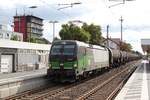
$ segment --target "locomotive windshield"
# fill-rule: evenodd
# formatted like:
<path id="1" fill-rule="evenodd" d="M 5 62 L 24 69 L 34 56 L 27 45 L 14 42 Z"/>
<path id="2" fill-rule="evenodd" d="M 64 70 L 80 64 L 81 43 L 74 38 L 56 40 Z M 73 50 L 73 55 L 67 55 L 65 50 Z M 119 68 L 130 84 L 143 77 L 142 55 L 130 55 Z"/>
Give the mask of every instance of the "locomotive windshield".
<path id="1" fill-rule="evenodd" d="M 52 47 L 51 54 L 52 55 L 61 55 L 61 53 L 62 45 L 55 45 Z"/>
<path id="2" fill-rule="evenodd" d="M 63 55 L 74 55 L 75 47 L 75 45 L 65 45 L 64 48 Z"/>
<path id="3" fill-rule="evenodd" d="M 51 55 L 69 55 L 67 56 L 71 55 L 70 56 L 72 55 L 72 57 L 75 53 L 75 45 L 66 44 L 68 45 L 66 45 L 62 44 L 58 45 L 59 44 L 55 45 L 52 46 Z"/>

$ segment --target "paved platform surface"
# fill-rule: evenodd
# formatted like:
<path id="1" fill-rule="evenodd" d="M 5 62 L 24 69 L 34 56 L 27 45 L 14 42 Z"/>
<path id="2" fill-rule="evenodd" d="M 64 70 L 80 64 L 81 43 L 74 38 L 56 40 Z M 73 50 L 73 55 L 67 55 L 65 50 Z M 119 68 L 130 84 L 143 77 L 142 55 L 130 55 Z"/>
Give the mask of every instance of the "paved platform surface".
<path id="1" fill-rule="evenodd" d="M 48 78 L 47 80 L 45 76 L 46 76 L 47 69 L 41 69 L 39 70 L 30 71 L 22 72 L 13 73 L 5 74 L 0 74 L 0 100 L 2 99 L 3 100 L 3 98 L 13 95 L 17 93 L 21 93 L 21 92 L 33 89 L 38 88 L 42 86 L 44 86 L 48 84 Z"/>
<path id="2" fill-rule="evenodd" d="M 147 62 L 149 61 L 143 60 L 136 70 L 129 79 L 125 85 L 115 99 L 116 100 L 150 100 L 150 64 Z"/>
<path id="3" fill-rule="evenodd" d="M 4 74 L 0 74 L 0 85 L 3 84 L 11 82 L 24 80 L 29 79 L 31 79 L 37 77 L 44 77 L 46 75 L 47 69 L 45 68 L 46 69 L 41 69 L 32 71 L 28 71 L 22 72 L 12 73 Z"/>

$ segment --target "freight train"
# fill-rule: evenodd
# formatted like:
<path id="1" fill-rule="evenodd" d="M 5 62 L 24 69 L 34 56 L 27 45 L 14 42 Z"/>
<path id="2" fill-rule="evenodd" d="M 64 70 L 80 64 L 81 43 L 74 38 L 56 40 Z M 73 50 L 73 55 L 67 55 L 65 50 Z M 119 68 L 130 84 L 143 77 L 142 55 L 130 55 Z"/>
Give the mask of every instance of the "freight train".
<path id="1" fill-rule="evenodd" d="M 53 79 L 54 80 L 63 82 L 61 81 L 67 81 L 71 82 L 76 80 L 82 77 L 86 77 L 90 74 L 97 73 L 101 71 L 103 69 L 107 69 L 118 66 L 125 63 L 129 61 L 135 60 L 140 58 L 140 56 L 134 53 L 127 52 L 118 50 L 114 50 L 104 46 L 93 45 L 78 41 L 72 40 L 59 40 L 54 42 L 53 41 L 51 48 L 49 56 L 49 68 L 47 71 L 47 75 Z"/>

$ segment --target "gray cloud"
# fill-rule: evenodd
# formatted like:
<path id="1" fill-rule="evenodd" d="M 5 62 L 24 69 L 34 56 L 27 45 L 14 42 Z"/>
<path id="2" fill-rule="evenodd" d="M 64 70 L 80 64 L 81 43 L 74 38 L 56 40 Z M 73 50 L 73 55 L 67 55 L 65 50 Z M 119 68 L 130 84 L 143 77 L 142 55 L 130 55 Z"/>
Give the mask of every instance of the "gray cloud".
<path id="1" fill-rule="evenodd" d="M 4 19 L 8 21 L 7 22 L 8 24 L 12 24 L 13 20 L 13 16 L 16 14 L 16 10 L 19 15 L 23 15 L 24 13 L 27 14 L 32 14 L 39 17 L 43 18 L 45 20 L 57 20 L 61 22 L 62 21 L 71 20 L 71 19 L 76 17 L 79 16 L 83 15 L 87 13 L 86 10 L 86 8 L 83 9 L 83 7 L 79 5 L 80 6 L 73 6 L 72 8 L 68 8 L 60 10 L 56 10 L 63 6 L 59 6 L 56 4 L 49 4 L 37 5 L 38 7 L 34 9 L 29 9 L 29 5 L 17 4 L 13 5 L 16 7 L 12 8 L 4 8 L 6 9 L 0 8 L 1 12 L 0 17 L 0 23 L 4 23 L 3 22 Z"/>

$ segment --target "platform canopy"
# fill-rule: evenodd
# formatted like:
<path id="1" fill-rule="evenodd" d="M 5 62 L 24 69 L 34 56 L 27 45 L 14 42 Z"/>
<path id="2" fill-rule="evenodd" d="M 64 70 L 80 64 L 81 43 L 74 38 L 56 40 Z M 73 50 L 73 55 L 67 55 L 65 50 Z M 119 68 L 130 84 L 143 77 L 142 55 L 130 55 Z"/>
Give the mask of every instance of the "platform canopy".
<path id="1" fill-rule="evenodd" d="M 144 52 L 150 53 L 150 39 L 141 39 L 141 45 Z"/>

